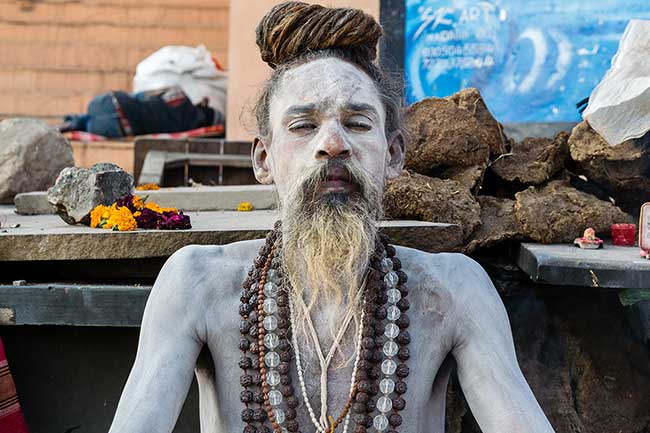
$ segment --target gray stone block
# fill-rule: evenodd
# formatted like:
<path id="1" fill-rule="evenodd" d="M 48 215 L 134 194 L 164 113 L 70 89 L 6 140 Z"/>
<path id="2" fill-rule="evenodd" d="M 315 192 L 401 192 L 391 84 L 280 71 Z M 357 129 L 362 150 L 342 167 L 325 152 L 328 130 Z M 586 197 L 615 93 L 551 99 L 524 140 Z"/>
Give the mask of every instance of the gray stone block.
<path id="1" fill-rule="evenodd" d="M 71 145 L 57 130 L 41 120 L 24 118 L 0 120 L 0 203 L 12 203 L 15 195 L 21 193 L 46 189 L 52 185 L 63 168 L 74 166 L 74 162 Z"/>
<path id="2" fill-rule="evenodd" d="M 101 204 L 110 205 L 122 196 L 129 193 L 134 188 L 134 179 L 131 175 L 113 163 L 98 163 L 87 169 L 83 168 L 69 167 L 61 171 L 54 185 L 48 190 L 47 197 L 48 202 L 54 206 L 58 215 L 69 224 L 88 223 L 92 209 Z"/>
<path id="3" fill-rule="evenodd" d="M 28 215 L 56 214 L 56 207 L 47 201 L 47 192 L 41 191 L 36 191 L 34 192 L 30 192 L 18 194 L 14 197 L 14 202 L 17 214 Z"/>

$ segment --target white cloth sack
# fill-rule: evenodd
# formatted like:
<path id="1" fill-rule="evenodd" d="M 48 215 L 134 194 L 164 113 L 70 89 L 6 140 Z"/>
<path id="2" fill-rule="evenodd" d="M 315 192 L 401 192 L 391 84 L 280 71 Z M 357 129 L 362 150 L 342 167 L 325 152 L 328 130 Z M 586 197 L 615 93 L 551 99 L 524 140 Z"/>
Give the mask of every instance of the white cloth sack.
<path id="1" fill-rule="evenodd" d="M 630 20 L 620 41 L 618 51 L 612 60 L 610 68 L 591 94 L 588 106 L 583 113 L 583 117 L 611 146 L 619 144 L 626 140 L 640 137 L 650 130 L 650 20 Z"/>
<path id="2" fill-rule="evenodd" d="M 217 68 L 213 62 L 211 54 L 202 44 L 196 47 L 180 46 L 165 46 L 141 61 L 137 66 L 133 82 L 133 92 L 137 93 L 158 90 L 174 86 L 179 86 L 194 104 L 200 103 L 203 98 L 207 97 L 211 108 L 220 112 L 226 116 L 227 73 Z"/>

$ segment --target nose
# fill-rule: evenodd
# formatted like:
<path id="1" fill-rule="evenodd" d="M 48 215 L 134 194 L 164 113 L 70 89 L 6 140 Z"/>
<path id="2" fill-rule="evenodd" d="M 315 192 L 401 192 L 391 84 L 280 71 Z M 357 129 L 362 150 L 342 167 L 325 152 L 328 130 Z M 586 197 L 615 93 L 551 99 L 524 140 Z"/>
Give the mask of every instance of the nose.
<path id="1" fill-rule="evenodd" d="M 341 131 L 338 125 L 332 125 L 326 128 L 322 128 L 320 133 L 321 137 L 318 137 L 318 140 L 316 148 L 316 159 L 347 158 L 351 155 L 351 147 L 343 131 Z"/>

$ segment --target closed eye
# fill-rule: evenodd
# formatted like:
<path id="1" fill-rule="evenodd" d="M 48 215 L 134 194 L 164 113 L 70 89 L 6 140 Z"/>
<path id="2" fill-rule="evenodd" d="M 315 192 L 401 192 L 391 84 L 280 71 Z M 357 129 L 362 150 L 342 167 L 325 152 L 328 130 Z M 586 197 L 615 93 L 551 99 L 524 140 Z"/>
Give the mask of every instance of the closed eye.
<path id="1" fill-rule="evenodd" d="M 354 131 L 359 132 L 366 132 L 371 130 L 372 128 L 373 127 L 369 124 L 364 122 L 356 121 L 349 121 L 345 123 L 345 127 Z"/>
<path id="2" fill-rule="evenodd" d="M 316 129 L 318 127 L 313 123 L 306 122 L 303 122 L 299 123 L 293 124 L 289 126 L 289 130 L 292 132 L 301 133 L 305 133 L 310 132 Z"/>

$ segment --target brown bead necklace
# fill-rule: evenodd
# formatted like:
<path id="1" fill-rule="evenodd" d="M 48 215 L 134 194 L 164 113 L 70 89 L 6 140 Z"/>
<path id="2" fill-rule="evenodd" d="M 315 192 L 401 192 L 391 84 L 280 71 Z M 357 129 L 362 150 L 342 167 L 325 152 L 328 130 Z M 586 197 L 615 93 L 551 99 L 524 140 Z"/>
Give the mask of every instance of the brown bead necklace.
<path id="1" fill-rule="evenodd" d="M 296 410 L 299 404 L 290 376 L 290 363 L 296 353 L 292 349 L 291 309 L 289 297 L 290 286 L 282 274 L 281 257 L 281 226 L 279 221 L 269 234 L 243 284 L 239 310 L 241 316 L 239 349 L 243 352 L 238 366 L 243 370 L 240 380 L 243 389 L 239 399 L 245 406 L 241 414 L 245 433 L 278 433 L 299 432 Z M 409 308 L 406 286 L 407 276 L 401 269 L 401 262 L 395 256 L 395 248 L 388 243 L 388 238 L 380 232 L 374 253 L 371 258 L 364 295 L 362 325 L 351 391 L 340 415 L 335 419 L 330 416 L 326 433 L 333 433 L 342 424 L 345 433 L 352 411 L 355 433 L 364 433 L 369 430 L 384 433 L 395 433 L 403 421 L 399 412 L 407 405 L 403 397 L 407 389 L 405 380 L 409 373 L 408 365 L 410 336 L 407 330 L 410 323 L 406 312 Z"/>

